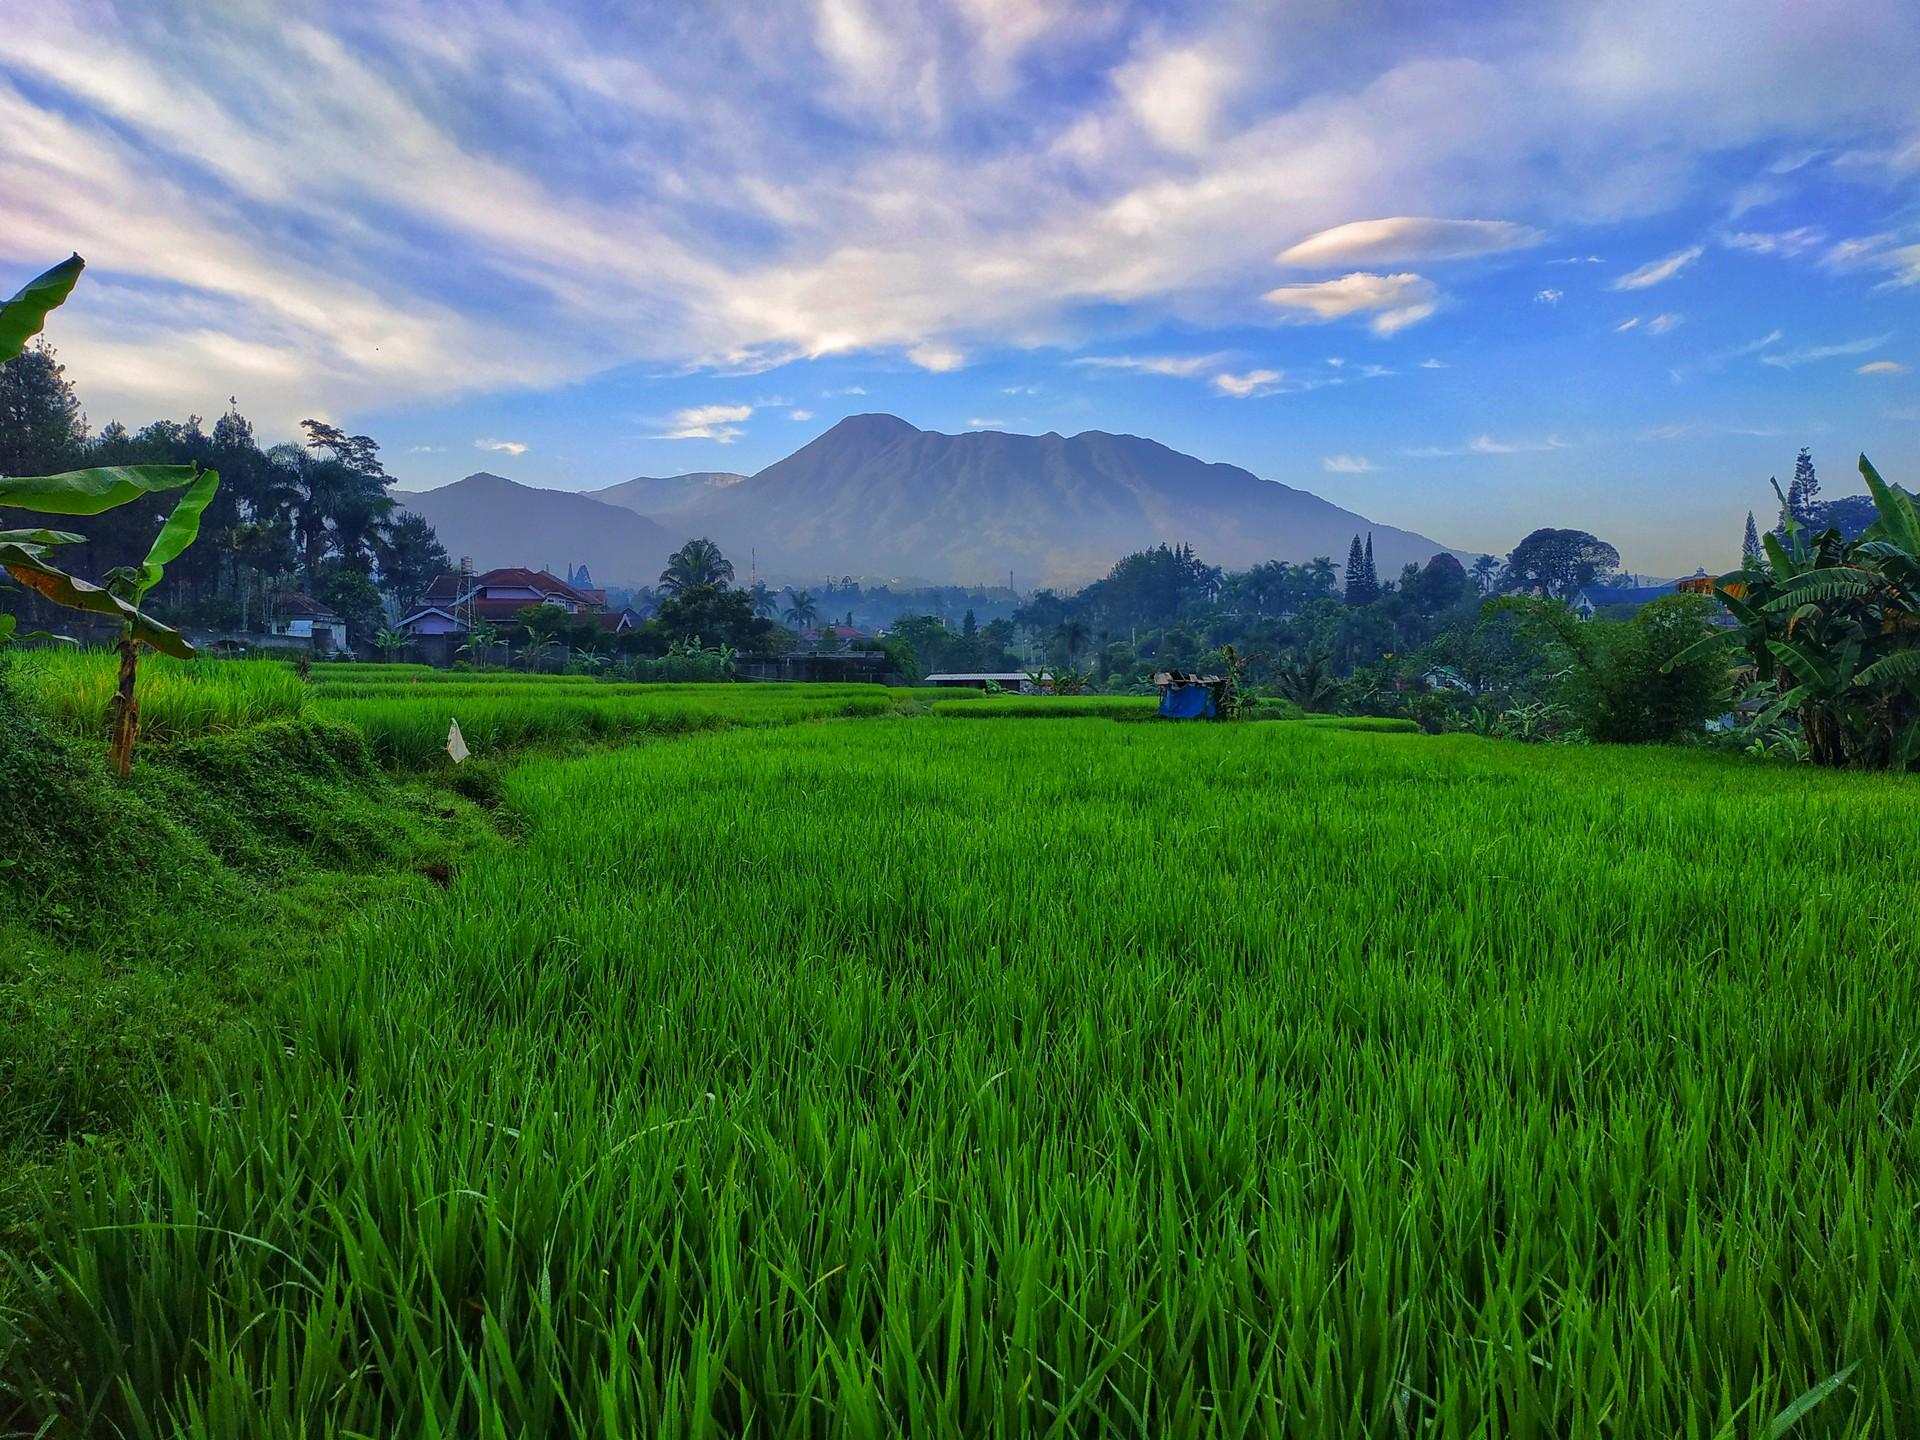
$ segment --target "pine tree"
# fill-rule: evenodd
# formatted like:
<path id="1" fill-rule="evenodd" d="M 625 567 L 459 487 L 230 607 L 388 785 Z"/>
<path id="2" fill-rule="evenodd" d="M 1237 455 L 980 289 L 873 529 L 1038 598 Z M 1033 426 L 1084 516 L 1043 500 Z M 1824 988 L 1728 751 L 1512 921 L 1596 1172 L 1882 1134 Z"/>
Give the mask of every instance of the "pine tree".
<path id="1" fill-rule="evenodd" d="M 1365 590 L 1365 562 L 1360 535 L 1356 533 L 1353 538 L 1345 568 L 1345 584 L 1344 597 L 1346 605 L 1357 606 L 1366 603 Z"/>
<path id="2" fill-rule="evenodd" d="M 1802 446 L 1796 459 L 1793 486 L 1800 495 L 1800 508 L 1795 512 L 1804 523 L 1811 524 L 1817 516 L 1819 504 L 1818 497 L 1820 486 L 1811 457 L 1810 449 Z"/>
<path id="3" fill-rule="evenodd" d="M 1742 564 L 1752 564 L 1757 562 L 1762 554 L 1762 550 L 1753 513 L 1749 511 L 1747 516 L 1742 546 Z"/>
<path id="4" fill-rule="evenodd" d="M 1366 539 L 1364 554 L 1364 570 L 1369 600 L 1379 597 L 1381 590 L 1374 558 L 1371 532 Z"/>

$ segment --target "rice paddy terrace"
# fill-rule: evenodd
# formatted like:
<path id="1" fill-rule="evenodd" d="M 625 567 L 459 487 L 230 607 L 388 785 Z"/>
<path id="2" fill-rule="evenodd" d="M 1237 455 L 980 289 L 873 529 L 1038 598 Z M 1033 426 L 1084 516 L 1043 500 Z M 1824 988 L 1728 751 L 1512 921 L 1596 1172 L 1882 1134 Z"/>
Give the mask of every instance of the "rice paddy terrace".
<path id="1" fill-rule="evenodd" d="M 88 1111 L 54 1081 L 0 1087 L 24 1129 L 0 1283 L 0 1426 L 29 1434 L 601 1436 L 732 1435 L 1891 1436 L 1920 1432 L 1920 902 L 1911 881 L 1912 783 L 1676 751 L 1525 746 L 1295 720 L 1117 724 L 1147 702 L 931 698 L 926 692 L 803 686 L 626 686 L 573 679 L 257 664 L 152 666 L 131 804 L 149 805 L 190 843 L 181 775 L 272 734 L 283 770 L 328 748 L 308 803 L 364 826 L 380 861 L 270 837 L 217 860 L 243 882 L 220 911 L 221 956 L 256 928 L 278 977 L 239 983 L 189 942 L 212 902 L 165 888 L 166 930 L 107 927 L 23 953 L 7 1014 L 46 1011 L 47 976 L 204 965 L 234 999 L 172 1050 L 131 1021 L 112 1032 L 129 1094 Z M 21 701 L 70 735 L 91 735 L 106 701 L 83 656 L 30 656 Z M 240 894 L 351 887 L 328 915 Z M 477 759 L 455 772 L 439 749 L 456 717 Z M 35 1074 L 56 1074 L 65 1032 L 48 1022 Z M 66 933 L 28 906 L 6 934 Z"/>

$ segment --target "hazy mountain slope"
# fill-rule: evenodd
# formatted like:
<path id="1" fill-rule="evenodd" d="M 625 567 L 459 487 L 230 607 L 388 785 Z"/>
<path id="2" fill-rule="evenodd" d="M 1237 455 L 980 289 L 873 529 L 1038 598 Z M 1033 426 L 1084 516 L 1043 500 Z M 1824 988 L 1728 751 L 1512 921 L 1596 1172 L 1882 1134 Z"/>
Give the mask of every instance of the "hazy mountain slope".
<path id="1" fill-rule="evenodd" d="M 686 474 L 662 477 L 635 477 L 601 489 L 584 492 L 592 498 L 651 517 L 673 514 L 715 491 L 738 484 L 748 477 L 732 472 L 691 472 Z"/>
<path id="2" fill-rule="evenodd" d="M 470 555 L 479 569 L 512 566 L 540 567 L 564 577 L 568 566 L 586 563 L 596 583 L 623 585 L 653 582 L 681 539 L 649 518 L 579 493 L 538 489 L 483 471 L 430 492 L 393 494 L 399 504 L 427 518 L 452 558 Z"/>
<path id="3" fill-rule="evenodd" d="M 989 430 L 954 436 L 922 431 L 891 415 L 851 416 L 802 449 L 742 482 L 700 496 L 675 517 L 681 528 L 701 528 L 731 553 L 755 548 L 761 573 L 908 576 L 938 581 L 1004 583 L 1010 570 L 1018 587 L 1079 582 L 1098 577 L 1122 554 L 1160 542 L 1190 542 L 1207 562 L 1239 569 L 1267 558 L 1302 562 L 1323 554 L 1343 563 L 1354 532 L 1373 533 L 1377 568 L 1389 578 L 1407 561 L 1423 564 L 1444 546 L 1431 539 L 1368 520 L 1306 492 L 1264 480 L 1234 466 L 1207 463 L 1144 438 L 1093 431 L 1071 437 L 1014 435 Z"/>

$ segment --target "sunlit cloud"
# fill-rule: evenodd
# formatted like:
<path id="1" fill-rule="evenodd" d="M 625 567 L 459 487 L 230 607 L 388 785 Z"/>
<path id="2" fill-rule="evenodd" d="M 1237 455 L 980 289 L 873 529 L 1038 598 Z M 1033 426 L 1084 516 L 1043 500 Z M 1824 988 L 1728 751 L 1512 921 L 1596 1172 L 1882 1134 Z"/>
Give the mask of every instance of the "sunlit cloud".
<path id="1" fill-rule="evenodd" d="M 1672 279 L 1701 257 L 1705 248 L 1696 245 L 1638 267 L 1615 280 L 1611 288 L 1618 291 L 1639 290 L 1657 285 Z"/>
<path id="2" fill-rule="evenodd" d="M 814 418 L 814 413 L 810 410 L 797 408 L 789 411 L 788 417 L 790 421 L 801 422 L 809 421 Z"/>
<path id="3" fill-rule="evenodd" d="M 1352 222 L 1315 233 L 1281 252 L 1275 259 L 1281 265 L 1327 267 L 1475 257 L 1537 245 L 1543 237 L 1537 229 L 1507 221 L 1438 219 L 1414 217 L 1395 217 L 1384 219 Z"/>
<path id="4" fill-rule="evenodd" d="M 1271 393 L 1285 379 L 1284 372 L 1269 369 L 1255 369 L 1239 375 L 1223 372 L 1213 376 L 1213 385 L 1224 394 L 1240 399 L 1251 398 Z"/>
<path id="5" fill-rule="evenodd" d="M 1325 322 L 1361 313 L 1372 313 L 1371 328 L 1380 335 L 1390 335 L 1434 314 L 1438 292 L 1428 279 L 1413 273 L 1384 275 L 1356 272 L 1337 279 L 1278 287 L 1266 292 L 1264 299 L 1298 319 Z"/>
<path id="6" fill-rule="evenodd" d="M 1150 374 L 1184 378 L 1196 377 L 1218 366 L 1225 358 L 1221 353 L 1199 355 L 1134 355 L 1088 356 L 1076 358 L 1070 364 L 1091 368 L 1124 370 Z"/>
<path id="7" fill-rule="evenodd" d="M 733 443 L 743 432 L 738 425 L 752 416 L 755 407 L 748 405 L 709 404 L 678 410 L 671 418 L 666 429 L 652 438 L 666 440 L 709 440 L 723 444 Z"/>
<path id="8" fill-rule="evenodd" d="M 1871 376 L 1893 376 L 1907 373 L 1909 367 L 1902 363 L 1890 360 L 1880 360 L 1866 363 L 1858 367 L 1856 373 Z"/>
<path id="9" fill-rule="evenodd" d="M 516 457 L 528 453 L 529 445 L 522 442 L 490 438 L 473 440 L 473 447 L 478 450 L 508 454 Z"/>

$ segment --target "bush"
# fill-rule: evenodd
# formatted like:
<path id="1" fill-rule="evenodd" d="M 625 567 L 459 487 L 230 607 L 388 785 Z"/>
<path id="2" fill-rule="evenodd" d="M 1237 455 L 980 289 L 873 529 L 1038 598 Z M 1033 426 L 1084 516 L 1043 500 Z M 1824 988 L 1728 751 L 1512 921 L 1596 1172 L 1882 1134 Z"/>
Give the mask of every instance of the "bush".
<path id="1" fill-rule="evenodd" d="M 1592 622 L 1583 628 L 1584 653 L 1565 679 L 1562 698 L 1580 728 L 1592 740 L 1608 743 L 1668 742 L 1695 735 L 1725 704 L 1729 681 L 1724 658 L 1709 654 L 1669 668 L 1669 662 L 1708 633 L 1714 603 L 1702 596 L 1677 594 L 1651 602 L 1626 624 Z"/>

